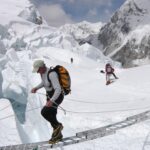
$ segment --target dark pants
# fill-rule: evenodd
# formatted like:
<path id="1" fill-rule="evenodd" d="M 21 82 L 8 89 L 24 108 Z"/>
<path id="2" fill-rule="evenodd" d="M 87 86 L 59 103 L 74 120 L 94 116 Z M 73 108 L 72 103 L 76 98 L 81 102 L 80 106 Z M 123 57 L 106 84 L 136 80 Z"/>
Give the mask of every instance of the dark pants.
<path id="1" fill-rule="evenodd" d="M 117 77 L 113 72 L 112 75 L 113 75 L 116 80 L 117 78 Z"/>
<path id="2" fill-rule="evenodd" d="M 60 95 L 55 102 L 51 107 L 44 106 L 42 110 L 41 111 L 42 116 L 48 121 L 49 121 L 51 125 L 54 129 L 60 124 L 57 119 L 57 113 L 58 105 L 62 103 L 60 102 L 62 102 L 64 97 L 63 94 L 60 94 Z M 54 92 L 53 91 L 51 92 L 47 92 L 47 101 L 49 97 L 50 98 L 51 98 Z"/>
<path id="3" fill-rule="evenodd" d="M 116 77 L 115 73 L 111 72 L 113 73 L 106 73 L 106 82 L 110 80 L 110 76 L 113 75 L 115 79 L 117 79 L 117 75 Z"/>

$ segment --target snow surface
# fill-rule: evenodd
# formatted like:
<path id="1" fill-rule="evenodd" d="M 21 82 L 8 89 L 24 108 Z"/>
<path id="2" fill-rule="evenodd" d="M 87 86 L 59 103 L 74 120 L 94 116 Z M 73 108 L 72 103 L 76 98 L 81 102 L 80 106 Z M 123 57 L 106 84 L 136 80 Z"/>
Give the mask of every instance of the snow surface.
<path id="1" fill-rule="evenodd" d="M 94 47 L 88 44 L 80 46 L 70 33 L 70 32 L 79 34 L 75 37 L 82 37 L 82 32 L 76 28 L 72 32 L 72 27 L 69 26 L 67 31 L 50 27 L 45 24 L 39 26 L 28 20 L 26 15 L 17 16 L 26 8 L 32 4 L 27 0 L 1 0 L 0 11 L 0 19 L 4 18 L 4 22 L 0 24 L 1 43 L 4 47 L 3 51 L 0 49 L 0 126 L 1 130 L 0 135 L 0 146 L 10 145 L 48 140 L 52 134 L 52 129 L 48 123 L 41 116 L 40 111 L 45 103 L 45 93 L 44 89 L 39 90 L 37 94 L 30 94 L 30 90 L 40 82 L 40 75 L 32 73 L 32 65 L 34 60 L 39 59 L 44 60 L 47 66 L 54 66 L 58 64 L 65 66 L 70 72 L 72 83 L 72 91 L 70 95 L 66 96 L 61 106 L 67 111 L 66 116 L 60 108 L 58 112 L 58 119 L 63 123 L 64 127 L 63 133 L 64 137 L 73 136 L 77 132 L 83 131 L 88 129 L 92 129 L 120 121 L 130 116 L 150 109 L 150 83 L 149 79 L 150 73 L 150 65 L 128 69 L 121 69 L 119 64 L 106 57 Z M 149 133 L 150 129 L 150 123 L 149 120 L 118 131 L 117 133 L 103 138 L 90 141 L 79 144 L 64 147 L 65 150 L 78 150 L 76 149 L 85 150 L 141 150 L 143 146 L 146 137 Z M 112 84 L 108 86 L 105 85 L 105 74 L 101 74 L 100 72 L 104 67 L 106 62 L 110 62 L 115 67 L 116 75 L 120 78 Z M 15 10 L 12 14 L 8 11 L 12 6 Z M 73 64 L 70 63 L 70 57 L 74 58 Z M 9 24 L 13 19 L 13 23 Z M 99 25 L 97 29 L 95 32 L 98 31 Z"/>
<path id="2" fill-rule="evenodd" d="M 35 53 L 36 57 L 44 60 L 48 66 L 59 64 L 63 65 L 70 71 L 72 82 L 72 95 L 66 96 L 61 106 L 69 112 L 65 115 L 63 111 L 59 110 L 58 115 L 59 120 L 64 124 L 64 128 L 63 133 L 65 137 L 75 135 L 75 133 L 89 129 L 93 129 L 99 127 L 123 120 L 127 117 L 144 111 L 149 109 L 150 87 L 149 76 L 150 74 L 149 65 L 130 69 L 116 69 L 116 74 L 118 75 L 119 79 L 109 86 L 105 86 L 105 74 L 100 74 L 99 70 L 104 68 L 104 64 L 100 64 L 89 59 L 83 56 L 78 56 L 66 50 L 55 50 L 55 48 L 49 48 L 42 50 L 40 49 Z M 1 109 L 0 122 L 1 128 L 2 128 L 0 136 L 0 145 L 18 144 L 22 142 L 33 142 L 45 140 L 48 140 L 52 131 L 49 125 L 40 115 L 40 110 L 45 102 L 45 96 L 41 94 L 31 94 L 29 90 L 38 83 L 40 79 L 38 75 L 31 73 L 32 65 L 31 67 L 32 61 L 27 58 L 27 56 L 22 60 L 12 65 L 17 69 L 19 65 L 22 70 L 18 73 L 7 68 L 4 76 L 3 93 L 7 96 L 14 98 L 14 99 L 20 95 L 22 91 L 21 86 L 27 89 L 27 107 L 25 115 L 25 122 L 21 125 L 19 127 L 15 126 L 15 120 L 17 123 L 17 116 L 14 121 L 14 114 L 11 108 L 11 106 L 8 100 L 2 98 L 0 102 Z M 149 132 L 149 121 L 144 122 L 122 130 L 113 135 L 99 139 L 72 146 L 65 147 L 65 149 L 93 149 L 97 150 L 101 148 L 105 150 L 111 149 L 124 150 L 141 149 L 146 136 Z M 70 54 L 74 59 L 74 63 L 70 65 L 69 59 Z M 22 56 L 24 52 L 18 52 L 15 54 Z M 26 104 L 24 97 L 21 102 Z M 41 89 L 40 93 L 45 93 L 45 91 Z M 11 122 L 11 127 L 8 123 Z M 24 67 L 21 68 L 22 63 Z M 8 75 L 12 73 L 11 77 Z M 29 55 L 26 52 L 25 55 Z"/>

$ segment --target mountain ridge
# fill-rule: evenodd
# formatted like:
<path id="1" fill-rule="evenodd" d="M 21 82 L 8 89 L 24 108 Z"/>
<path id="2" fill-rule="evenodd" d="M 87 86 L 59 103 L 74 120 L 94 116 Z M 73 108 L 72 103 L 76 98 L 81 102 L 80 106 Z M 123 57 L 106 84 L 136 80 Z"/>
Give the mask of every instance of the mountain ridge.
<path id="1" fill-rule="evenodd" d="M 102 27 L 98 36 L 99 45 L 100 44 L 101 44 L 103 48 L 102 48 L 105 55 L 111 56 L 113 60 L 121 62 L 121 64 L 125 67 L 130 67 L 137 66 L 149 63 L 150 58 L 150 54 L 148 50 L 150 47 L 150 25 L 149 27 L 150 19 L 150 10 L 148 6 L 150 5 L 150 2 L 147 0 L 142 1 L 138 0 L 128 0 L 119 8 L 121 9 L 117 10 L 111 18 L 111 20 Z M 141 32 L 145 32 L 142 35 Z"/>

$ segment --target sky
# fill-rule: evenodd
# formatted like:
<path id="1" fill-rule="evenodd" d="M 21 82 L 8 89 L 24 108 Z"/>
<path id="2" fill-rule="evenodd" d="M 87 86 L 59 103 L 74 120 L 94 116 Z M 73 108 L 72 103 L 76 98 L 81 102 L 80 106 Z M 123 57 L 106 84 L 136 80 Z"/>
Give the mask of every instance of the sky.
<path id="1" fill-rule="evenodd" d="M 45 19 L 48 23 L 49 25 L 54 26 L 59 26 L 63 25 L 67 23 L 73 23 L 80 22 L 85 20 L 91 22 L 107 22 L 115 11 L 126 1 L 124 0 L 31 0 L 31 2 L 33 2 L 38 9 L 41 14 Z"/>

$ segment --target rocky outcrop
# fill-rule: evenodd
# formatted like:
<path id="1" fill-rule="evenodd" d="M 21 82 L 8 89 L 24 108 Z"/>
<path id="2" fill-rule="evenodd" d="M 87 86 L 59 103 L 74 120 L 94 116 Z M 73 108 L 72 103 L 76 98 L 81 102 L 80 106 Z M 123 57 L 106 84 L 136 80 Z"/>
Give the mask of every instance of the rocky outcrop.
<path id="1" fill-rule="evenodd" d="M 147 62 L 147 59 L 150 60 L 150 34 L 148 37 L 146 36 L 143 37 L 140 43 L 141 44 L 136 44 L 136 40 L 135 39 L 129 40 L 131 41 L 127 41 L 127 43 L 122 46 L 119 51 L 112 56 L 113 59 L 117 61 L 121 62 L 124 67 L 129 67 L 138 66 L 144 64 L 148 63 Z"/>
<path id="2" fill-rule="evenodd" d="M 148 36 L 149 32 L 145 33 L 145 35 L 142 35 L 140 42 L 137 38 L 139 37 L 134 37 L 137 36 L 141 36 L 139 30 L 143 28 L 147 22 L 150 22 L 150 20 L 148 21 L 149 18 L 145 18 L 149 15 L 149 11 L 146 6 L 145 8 L 144 5 L 140 6 L 139 0 L 127 0 L 123 6 L 114 14 L 109 22 L 101 28 L 98 38 L 99 42 L 102 47 L 103 51 L 106 56 L 109 55 L 115 60 L 121 62 L 124 67 L 131 67 L 137 65 L 138 65 L 138 63 L 134 64 L 136 62 L 133 60 L 137 60 L 146 58 L 150 58 L 149 51 L 148 53 L 149 45 L 149 38 L 150 36 Z M 150 3 L 148 0 L 144 0 L 145 6 Z M 136 32 L 134 31 L 138 28 L 139 28 Z M 136 35 L 134 36 L 133 36 L 134 33 Z"/>

